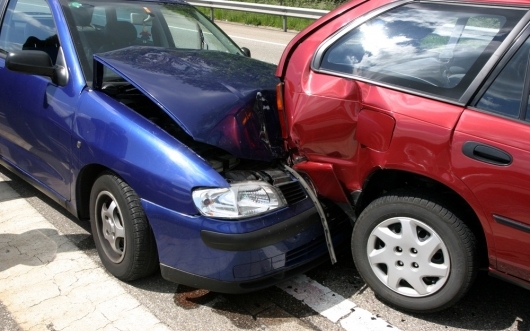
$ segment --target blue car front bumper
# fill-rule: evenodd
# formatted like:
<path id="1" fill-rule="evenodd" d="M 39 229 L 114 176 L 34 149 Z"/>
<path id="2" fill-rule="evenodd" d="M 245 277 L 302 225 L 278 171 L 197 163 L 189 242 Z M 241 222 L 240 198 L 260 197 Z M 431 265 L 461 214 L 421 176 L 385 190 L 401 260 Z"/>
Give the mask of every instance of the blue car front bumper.
<path id="1" fill-rule="evenodd" d="M 142 202 L 154 232 L 158 247 L 162 276 L 166 279 L 185 285 L 225 293 L 242 293 L 258 290 L 275 284 L 287 278 L 308 270 L 329 259 L 328 253 L 319 216 L 310 199 L 305 200 L 282 210 L 250 219 L 225 221 L 212 219 L 202 216 L 192 216 L 180 214 L 145 201 Z M 338 245 L 350 236 L 349 221 L 341 212 L 329 219 L 334 244 Z"/>

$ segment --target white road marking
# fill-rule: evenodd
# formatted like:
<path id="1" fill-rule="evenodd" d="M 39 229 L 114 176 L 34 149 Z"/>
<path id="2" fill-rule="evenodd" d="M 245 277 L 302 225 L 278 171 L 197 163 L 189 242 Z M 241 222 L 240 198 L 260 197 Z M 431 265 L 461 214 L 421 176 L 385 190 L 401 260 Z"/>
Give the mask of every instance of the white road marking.
<path id="1" fill-rule="evenodd" d="M 243 37 L 231 35 L 229 36 L 234 39 L 239 39 L 244 40 L 257 42 L 262 43 L 270 44 L 284 47 L 288 45 L 287 44 L 279 43 L 272 42 L 266 41 L 250 38 Z"/>
<path id="2" fill-rule="evenodd" d="M 290 280 L 277 285 L 278 287 L 299 300 L 303 302 L 314 310 L 334 323 L 339 322 L 340 326 L 349 331 L 379 331 L 392 329 L 398 331 L 400 330 L 362 308 L 358 308 L 356 304 L 315 281 L 304 275 L 300 275 Z"/>

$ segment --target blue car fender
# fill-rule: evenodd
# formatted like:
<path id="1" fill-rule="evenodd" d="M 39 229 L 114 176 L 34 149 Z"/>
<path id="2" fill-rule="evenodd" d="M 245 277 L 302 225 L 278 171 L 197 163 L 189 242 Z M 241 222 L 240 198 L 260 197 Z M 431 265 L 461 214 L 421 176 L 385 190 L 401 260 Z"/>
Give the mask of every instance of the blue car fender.
<path id="1" fill-rule="evenodd" d="M 115 172 L 131 186 L 141 198 L 161 206 L 184 214 L 193 215 L 198 213 L 191 197 L 191 192 L 194 187 L 228 187 L 227 181 L 196 153 L 149 120 L 128 107 L 102 92 L 86 89 L 81 96 L 73 127 L 74 133 L 77 137 L 76 149 L 73 153 L 78 155 L 79 169 L 88 165 L 99 164 Z"/>

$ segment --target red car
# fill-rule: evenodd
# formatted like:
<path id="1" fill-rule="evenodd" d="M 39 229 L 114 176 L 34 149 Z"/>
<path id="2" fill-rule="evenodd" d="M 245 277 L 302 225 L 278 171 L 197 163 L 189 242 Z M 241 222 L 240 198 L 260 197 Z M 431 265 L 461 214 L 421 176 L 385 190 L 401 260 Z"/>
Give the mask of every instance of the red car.
<path id="1" fill-rule="evenodd" d="M 530 289 L 530 38 L 530 1 L 492 2 L 354 0 L 324 16 L 298 35 L 285 50 L 276 73 L 282 82 L 278 86 L 278 105 L 285 145 L 290 153 L 290 161 L 298 172 L 308 175 L 318 195 L 335 201 L 347 211 L 355 223 L 351 243 L 354 259 L 359 272 L 367 283 L 382 300 L 404 310 L 430 312 L 449 307 L 462 297 L 470 287 L 478 269 L 487 268 L 490 274 Z"/>

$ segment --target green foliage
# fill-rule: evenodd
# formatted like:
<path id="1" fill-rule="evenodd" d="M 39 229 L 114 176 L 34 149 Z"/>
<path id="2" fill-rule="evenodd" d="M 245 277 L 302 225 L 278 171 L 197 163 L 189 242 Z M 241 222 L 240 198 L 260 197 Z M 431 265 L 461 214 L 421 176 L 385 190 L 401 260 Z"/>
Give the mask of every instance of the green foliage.
<path id="1" fill-rule="evenodd" d="M 236 0 L 234 1 L 244 2 L 257 3 L 273 5 L 279 5 L 291 7 L 296 7 L 318 9 L 331 10 L 342 4 L 348 0 L 321 0 L 317 1 L 305 0 Z"/>
<path id="2" fill-rule="evenodd" d="M 215 20 L 220 20 L 234 22 L 258 26 L 266 26 L 279 28 L 283 28 L 283 20 L 281 16 L 262 14 L 251 13 L 247 12 L 216 9 L 214 11 L 214 16 Z M 291 7 L 297 7 L 317 9 L 328 10 L 332 10 L 348 0 L 322 0 L 318 1 L 302 0 L 236 0 L 242 2 L 248 2 L 275 5 L 281 5 Z M 287 29 L 292 30 L 302 30 L 315 20 L 289 17 L 287 19 Z M 198 7 L 206 16 L 210 16 L 210 8 Z"/>
<path id="3" fill-rule="evenodd" d="M 425 38 L 421 40 L 421 48 L 426 49 L 432 49 L 437 48 L 443 46 L 447 44 L 449 40 L 449 37 L 445 36 L 441 36 L 436 34 L 432 34 L 425 37 Z"/>
<path id="4" fill-rule="evenodd" d="M 501 26 L 501 22 L 498 18 L 492 17 L 471 17 L 466 23 L 466 28 L 476 28 L 491 29 L 492 36 L 497 33 L 497 31 Z M 443 47 L 448 44 L 450 36 L 441 36 L 437 34 L 431 34 L 421 40 L 421 47 L 424 49 L 433 49 Z M 483 48 L 490 42 L 474 38 L 468 38 L 461 36 L 458 40 L 458 45 L 463 45 L 475 48 Z M 455 18 L 450 20 L 449 24 L 456 24 L 458 18 Z"/>
<path id="5" fill-rule="evenodd" d="M 467 25 L 470 26 L 485 28 L 500 29 L 501 25 L 501 21 L 497 18 L 493 17 L 471 17 L 469 20 Z"/>

